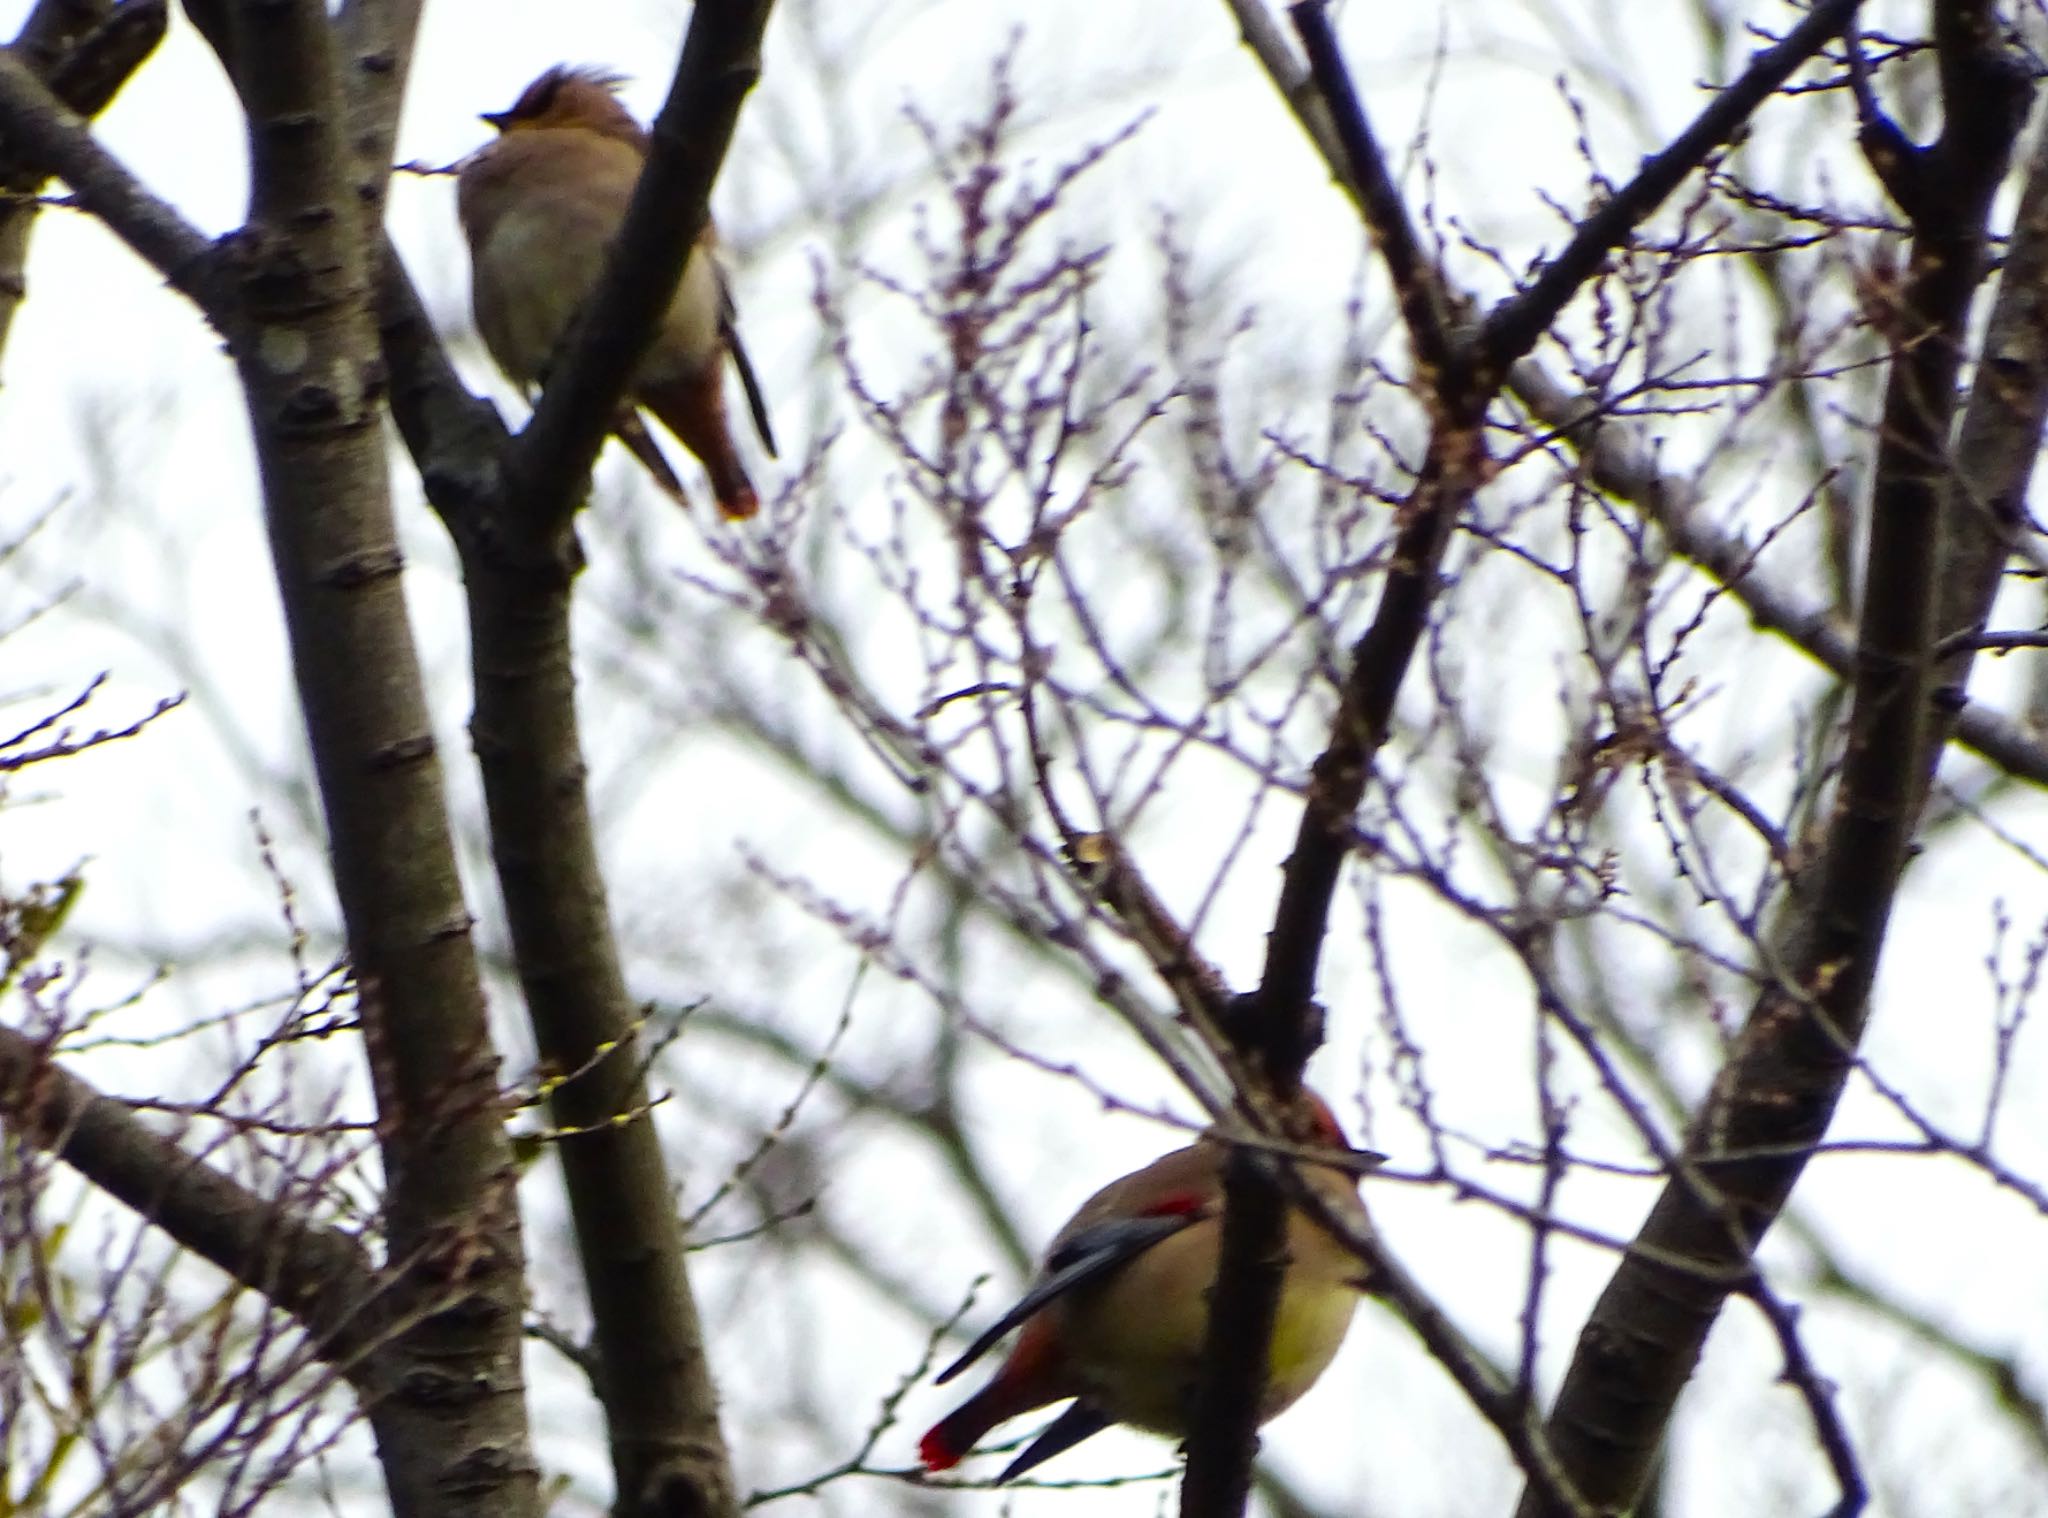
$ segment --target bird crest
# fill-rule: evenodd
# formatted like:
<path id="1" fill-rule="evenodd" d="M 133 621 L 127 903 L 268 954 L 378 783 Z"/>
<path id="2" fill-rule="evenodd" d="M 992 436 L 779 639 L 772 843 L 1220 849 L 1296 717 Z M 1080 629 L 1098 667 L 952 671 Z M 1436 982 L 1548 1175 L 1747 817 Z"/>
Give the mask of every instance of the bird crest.
<path id="1" fill-rule="evenodd" d="M 560 64 L 549 68 L 528 85 L 508 111 L 484 114 L 483 118 L 502 133 L 540 127 L 598 127 L 614 116 L 626 114 L 615 98 L 626 76 L 597 66 Z"/>

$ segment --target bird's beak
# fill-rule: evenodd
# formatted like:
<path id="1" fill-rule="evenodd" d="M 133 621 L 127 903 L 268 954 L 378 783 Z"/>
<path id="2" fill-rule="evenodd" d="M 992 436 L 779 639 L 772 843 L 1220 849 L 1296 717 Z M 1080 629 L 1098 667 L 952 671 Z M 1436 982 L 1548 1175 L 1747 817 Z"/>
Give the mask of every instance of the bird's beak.
<path id="1" fill-rule="evenodd" d="M 496 113 L 480 113 L 480 119 L 502 133 L 505 129 L 506 125 L 511 113 L 507 111 Z"/>
<path id="2" fill-rule="evenodd" d="M 1387 1163 L 1389 1156 L 1373 1151 L 1356 1148 L 1349 1148 L 1322 1161 L 1332 1168 L 1362 1176 Z"/>

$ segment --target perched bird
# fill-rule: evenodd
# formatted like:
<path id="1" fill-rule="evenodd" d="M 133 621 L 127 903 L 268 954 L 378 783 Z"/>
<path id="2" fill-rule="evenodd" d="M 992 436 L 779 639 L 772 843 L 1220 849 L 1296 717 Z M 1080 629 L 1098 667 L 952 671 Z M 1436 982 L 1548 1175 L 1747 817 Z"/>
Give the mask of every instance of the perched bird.
<path id="1" fill-rule="evenodd" d="M 1184 1435 L 1200 1371 L 1208 1318 L 1208 1296 L 1217 1273 L 1228 1144 L 1207 1135 L 1096 1192 L 1054 1237 L 1039 1276 L 1021 1300 L 936 1379 L 943 1385 L 1021 1323 L 1018 1340 L 989 1383 L 926 1432 L 918 1448 L 927 1470 L 950 1469 L 990 1430 L 1012 1417 L 1070 1398 L 1073 1402 L 996 1480 L 1003 1483 L 1115 1422 L 1176 1436 Z M 1270 1377 L 1259 1415 L 1262 1423 L 1292 1405 L 1328 1367 L 1346 1334 L 1367 1273 L 1356 1255 L 1298 1206 L 1288 1213 L 1286 1242 L 1289 1257 L 1270 1350 Z M 1298 1173 L 1334 1215 L 1362 1230 L 1367 1226 L 1356 1175 L 1383 1158 L 1351 1149 L 1327 1105 L 1304 1089 L 1288 1114 L 1289 1130 L 1332 1151 L 1328 1163 L 1303 1162 Z"/>
<path id="2" fill-rule="evenodd" d="M 595 69 L 556 66 L 534 80 L 509 110 L 483 116 L 501 135 L 458 166 L 458 211 L 473 257 L 473 301 L 478 327 L 491 354 L 510 380 L 528 392 L 544 382 L 560 341 L 600 277 L 609 244 L 618 233 L 646 154 L 647 134 L 614 95 L 620 78 Z M 761 390 L 736 334 L 734 305 L 716 260 L 714 232 L 707 222 L 651 349 L 627 390 L 626 404 L 613 430 L 669 494 L 684 503 L 682 487 L 636 413 L 644 406 L 705 466 L 723 515 L 746 518 L 758 510 L 758 497 L 734 446 L 725 411 L 722 356 L 730 354 L 740 375 L 756 427 L 771 458 L 776 452 Z"/>

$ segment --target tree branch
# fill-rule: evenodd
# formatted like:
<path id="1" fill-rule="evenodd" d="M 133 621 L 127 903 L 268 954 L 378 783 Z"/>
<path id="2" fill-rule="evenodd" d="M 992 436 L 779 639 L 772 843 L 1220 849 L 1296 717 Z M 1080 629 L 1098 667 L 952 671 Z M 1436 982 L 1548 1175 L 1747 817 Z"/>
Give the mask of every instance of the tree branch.
<path id="1" fill-rule="evenodd" d="M 1440 268 L 1425 252 L 1371 127 L 1338 46 L 1323 0 L 1301 0 L 1288 11 L 1307 53 L 1310 83 L 1331 125 L 1335 144 L 1342 152 L 1343 171 L 1337 176 L 1352 194 L 1387 269 L 1418 365 L 1427 370 L 1440 370 L 1452 361 L 1451 305 Z"/>
<path id="2" fill-rule="evenodd" d="M 1334 887 L 1351 846 L 1352 822 L 1375 756 L 1388 735 L 1396 695 L 1431 611 L 1442 554 L 1485 468 L 1483 419 L 1513 363 L 1524 355 L 1614 248 L 1853 15 L 1857 0 L 1823 0 L 1784 41 L 1767 50 L 1605 206 L 1593 213 L 1527 290 L 1496 308 L 1475 338 L 1453 343 L 1438 363 L 1417 352 L 1432 436 L 1414 492 L 1405 504 L 1375 620 L 1354 648 L 1329 742 L 1312 767 L 1303 820 L 1285 870 L 1258 998 L 1264 1026 L 1256 1037 L 1269 1074 L 1286 1090 L 1313 1046 L 1310 1005 Z M 1424 305 L 1409 292 L 1450 286 L 1415 267 L 1415 243 L 1384 205 L 1387 176 L 1314 3 L 1297 6 L 1293 14 L 1318 65 L 1314 76 L 1341 93 L 1316 105 L 1302 86 L 1299 67 L 1272 30 L 1250 17 L 1251 0 L 1232 0 L 1246 37 L 1340 180 L 1349 183 L 1380 243 L 1411 331 L 1428 343 L 1437 329 L 1409 315 Z M 1242 1447 L 1261 1382 L 1235 1393 L 1204 1377 L 1182 1510 L 1192 1518 L 1230 1518 L 1230 1493 L 1243 1489 L 1226 1464 Z M 1218 1276 L 1207 1359 L 1223 1357 L 1226 1333 L 1255 1328 L 1261 1317 L 1253 1278 L 1225 1270 Z M 1251 1260 L 1278 1247 L 1279 1231 L 1261 1214 L 1262 1232 L 1239 1245 L 1240 1208 L 1234 1203 L 1225 1216 L 1225 1259 Z M 1578 1471 L 1565 1461 L 1541 1487 L 1555 1512 L 1579 1506 Z M 1233 1454 L 1204 1459 L 1204 1441 Z M 1215 1493 L 1195 1496 L 1198 1477 Z M 1442 304 L 1457 308 L 1455 291 Z"/>
<path id="3" fill-rule="evenodd" d="M 38 0 L 11 49 L 69 110 L 86 119 L 96 117 L 160 43 L 166 24 L 165 0 L 132 0 L 116 9 L 106 0 L 84 5 L 78 0 Z M 39 206 L 34 197 L 46 181 L 45 174 L 0 160 L 0 350 L 4 348 L 16 312 L 26 293 L 25 272 L 27 253 Z"/>
<path id="4" fill-rule="evenodd" d="M 1852 1065 L 1897 884 L 1939 746 L 1931 715 L 1942 515 L 1953 502 L 1950 430 L 1972 296 L 1983 273 L 1989 211 L 2031 90 L 1980 4 L 1948 8 L 1976 12 L 1983 25 L 1937 20 L 1946 122 L 1941 140 L 1893 172 L 1915 231 L 1897 316 L 1903 327 L 1881 420 L 1852 704 L 1838 794 L 1809 883 L 1793 888 L 1778 938 L 1783 977 L 1762 992 L 1709 1099 L 1688 1132 L 1685 1156 L 1589 1319 L 1549 1422 L 1549 1436 L 1575 1486 L 1598 1504 L 1622 1510 L 1639 1494 L 1680 1390 L 1730 1289 L 1725 1271 L 1746 1265 L 1825 1131 Z M 1532 1488 L 1521 1503 L 1522 1518 L 1548 1518 L 1558 1507 Z"/>
<path id="5" fill-rule="evenodd" d="M 1493 391 L 1471 368 L 1464 343 L 1448 344 L 1430 288 L 1441 283 L 1416 271 L 1416 248 L 1398 204 L 1386 204 L 1392 179 L 1367 161 L 1362 170 L 1379 192 L 1362 192 L 1360 202 L 1391 232 L 1380 244 L 1398 288 L 1411 291 L 1417 343 L 1447 342 L 1432 358 L 1416 352 L 1432 434 L 1415 486 L 1403 508 L 1374 619 L 1354 646 L 1327 744 L 1312 766 L 1295 845 L 1285 865 L 1259 988 L 1230 1032 L 1258 1078 L 1284 1096 L 1292 1092 L 1323 1031 L 1313 997 L 1334 889 L 1352 846 L 1352 822 L 1376 755 L 1390 732 L 1393 707 L 1438 590 L 1441 559 L 1484 470 L 1483 419 Z M 1188 1469 L 1182 1493 L 1182 1518 L 1234 1518 L 1244 1510 L 1281 1274 L 1271 1263 L 1284 1257 L 1285 1206 L 1270 1182 L 1240 1153 L 1228 1172 L 1218 1274 L 1190 1431 Z M 1295 7 L 1296 22 L 1324 48 L 1323 75 L 1334 83 L 1346 77 L 1316 3 Z M 1354 147 L 1369 158 L 1375 150 L 1353 93 L 1346 90 Z"/>
<path id="6" fill-rule="evenodd" d="M 284 1199 L 261 1196 L 217 1171 L 145 1125 L 126 1104 L 102 1094 L 51 1060 L 49 1046 L 10 1027 L 0 1026 L 0 1119 L 22 1140 L 57 1156 L 92 1184 L 164 1231 L 170 1238 L 297 1319 L 331 1356 L 347 1357 L 358 1346 L 364 1326 L 355 1316 L 372 1297 L 378 1284 L 370 1263 L 352 1239 L 339 1231 L 307 1225 Z"/>
<path id="7" fill-rule="evenodd" d="M 385 375 L 370 307 L 370 258 L 344 125 L 333 32 L 322 0 L 242 0 L 212 7 L 206 26 L 227 60 L 262 60 L 262 67 L 230 68 L 248 116 L 252 190 L 250 223 L 226 243 L 236 319 L 229 327 L 263 477 L 265 514 L 359 993 L 388 1185 L 385 1197 L 392 1257 L 404 1270 L 393 1289 L 397 1331 L 357 1377 L 394 1506 L 402 1513 L 536 1513 L 540 1502 L 520 1378 L 523 1261 L 496 1067 L 419 664 L 406 613 L 381 431 Z"/>
<path id="8" fill-rule="evenodd" d="M 1533 282 L 1495 308 L 1486 318 L 1480 365 L 1498 375 L 1528 354 L 1563 309 L 1606 260 L 1679 184 L 1733 138 L 1754 112 L 1806 62 L 1846 27 L 1862 0 L 1820 0 L 1782 40 L 1759 54 L 1667 147 L 1647 160 L 1631 181 L 1577 226 L 1565 248 L 1551 258 Z"/>
<path id="9" fill-rule="evenodd" d="M 478 1511 L 531 1512 L 538 1495 L 518 1388 L 521 1259 L 509 1191 L 514 1168 L 499 1119 L 496 1074 L 418 670 L 405 617 L 378 421 L 380 370 L 365 302 L 359 223 L 349 206 L 324 15 L 315 0 L 253 7 L 233 18 L 273 66 L 255 72 L 250 107 L 257 218 L 221 252 L 133 179 L 15 59 L 0 54 L 0 124 L 17 159 L 63 178 L 81 202 L 198 304 L 231 345 L 250 405 L 295 666 L 319 778 L 384 1123 L 393 1255 L 407 1274 L 387 1295 L 386 1320 L 402 1326 L 348 1367 L 375 1429 L 395 1507 L 402 1513 L 448 1512 L 448 1475 L 479 1449 L 491 1450 L 495 1476 L 463 1487 Z"/>
<path id="10" fill-rule="evenodd" d="M 220 327 L 233 316 L 231 307 L 214 283 L 214 245 L 162 200 L 151 193 L 93 139 L 83 118 L 68 108 L 16 58 L 0 50 L 0 134 L 5 136 L 9 161 L 27 172 L 63 180 L 82 208 L 100 220 Z"/>
<path id="11" fill-rule="evenodd" d="M 1596 402 L 1569 392 L 1534 360 L 1525 360 L 1511 370 L 1510 389 L 1516 401 L 1578 454 L 1592 483 L 1603 492 L 1638 509 L 1659 527 L 1673 550 L 1726 588 L 1757 626 L 1781 637 L 1845 679 L 1856 665 L 1854 636 L 1828 610 L 1770 582 L 1757 565 L 1754 545 L 1725 530 L 1699 504 L 1696 478 L 1663 472 L 1634 429 L 1604 420 Z M 2041 418 L 2029 425 L 2024 413 L 2039 400 L 2048 368 L 2048 346 L 2037 333 L 2044 314 L 2016 312 L 2009 322 L 1996 325 L 2011 346 L 2003 362 L 1975 387 L 1964 436 L 1981 438 L 1979 449 L 1957 448 L 1958 483 L 1977 511 L 2001 520 L 2020 509 L 2011 482 L 2015 461 L 2030 470 Z M 2048 785 L 2048 744 L 2006 716 L 1981 705 L 1965 703 L 1953 716 L 1953 734 L 1962 745 L 2014 776 Z M 2036 286 L 2007 277 L 2000 282 L 2001 299 L 2024 300 Z M 1949 593 L 1975 600 L 1966 587 L 1981 580 L 1982 570 L 1948 580 Z M 1938 625 L 1955 629 L 1969 625 L 1960 613 L 1944 611 Z M 1996 489 L 1969 483 L 1979 475 L 2000 480 Z M 2003 375 L 2013 379 L 2009 403 L 2004 385 L 1990 382 Z M 1994 576 L 2004 564 L 2003 552 L 1993 555 Z M 1960 692 L 1961 681 L 1950 680 L 1948 688 Z"/>
<path id="12" fill-rule="evenodd" d="M 1934 720 L 1937 731 L 1958 733 L 1964 742 L 2013 773 L 2048 786 L 2048 745 L 1998 719 L 1998 745 L 1985 742 L 1991 714 L 1966 700 L 1976 641 L 1985 632 L 2006 565 L 2027 526 L 2025 502 L 2048 418 L 2048 123 L 2037 134 L 1957 438 L 1943 523 L 1942 576 L 1934 630 L 1944 646 L 1962 639 L 1962 651 L 1940 661 Z"/>
<path id="13" fill-rule="evenodd" d="M 1582 454 L 1599 488 L 1650 513 L 1664 529 L 1674 550 L 1723 582 L 1762 627 L 1781 634 L 1823 664 L 1846 676 L 1854 663 L 1854 640 L 1821 608 L 1804 606 L 1790 593 L 1771 586 L 1756 573 L 1750 546 L 1722 531 L 1693 507 L 1697 491 L 1691 479 L 1660 472 L 1636 430 L 1603 421 L 1594 405 L 1564 389 L 1538 365 L 1527 359 L 1513 366 L 1507 388 L 1526 409 Z M 1310 71 L 1296 59 L 1263 0 L 1226 0 L 1240 24 L 1241 34 L 1329 168 L 1354 199 L 1361 199 L 1344 141 Z M 2048 744 L 1990 708 L 1966 705 L 1954 721 L 1954 735 L 1964 746 L 2016 776 L 2048 785 Z M 1997 456 L 2010 461 L 2015 439 L 2038 437 L 2015 415 Z M 1978 386 L 1977 427 L 1987 427 L 1996 392 Z M 2007 355 L 2004 363 L 2031 362 L 2029 356 Z M 2024 284 L 2006 280 L 2000 288 L 2026 289 Z M 1958 450 L 1963 461 L 1977 457 L 1971 450 Z M 1959 627 L 1957 620 L 1944 615 L 1943 626 Z"/>
<path id="14" fill-rule="evenodd" d="M 755 79 L 770 0 L 697 8 L 633 203 L 591 305 L 575 325 L 529 427 L 506 447 L 495 411 L 467 394 L 453 375 L 395 258 L 386 258 L 377 301 L 397 420 L 463 560 L 471 630 L 475 703 L 471 732 L 484 783 L 493 852 L 522 988 L 543 1065 L 575 1074 L 554 1087 L 549 1099 L 589 1297 L 620 1515 L 733 1517 L 739 1506 L 667 1165 L 652 1121 L 640 1050 L 640 1011 L 628 993 L 611 925 L 577 722 L 569 617 L 577 551 L 568 526 L 598 448 L 695 242 L 741 101 Z"/>
<path id="15" fill-rule="evenodd" d="M 380 366 L 367 310 L 359 219 L 349 201 L 324 12 L 315 0 L 215 16 L 270 63 L 249 82 L 255 218 L 219 250 L 133 179 L 14 59 L 0 54 L 0 123 L 17 158 L 64 179 L 80 201 L 195 302 L 228 340 L 242 377 L 263 472 L 273 551 L 360 993 L 390 1182 L 388 1235 L 399 1273 L 379 1301 L 378 1331 L 344 1365 L 372 1422 L 395 1510 L 403 1514 L 536 1512 L 538 1492 L 519 1389 L 521 1259 L 510 1193 L 514 1168 L 499 1116 L 496 1075 L 421 683 L 405 617 L 380 431 Z"/>
<path id="16" fill-rule="evenodd" d="M 504 497 L 504 462 L 511 435 L 493 405 L 469 392 L 457 374 L 395 249 L 380 234 L 375 282 L 376 313 L 394 420 L 419 473 L 426 497 L 452 535 L 464 560 L 502 557 L 511 550 L 502 513 L 497 509 Z M 560 546 L 549 543 L 543 558 L 554 564 Z"/>

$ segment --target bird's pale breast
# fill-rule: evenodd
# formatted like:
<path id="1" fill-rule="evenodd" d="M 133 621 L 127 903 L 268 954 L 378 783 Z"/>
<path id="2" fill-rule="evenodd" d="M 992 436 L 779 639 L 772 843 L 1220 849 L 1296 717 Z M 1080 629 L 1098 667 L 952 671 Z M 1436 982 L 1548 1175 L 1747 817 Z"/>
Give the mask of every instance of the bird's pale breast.
<path id="1" fill-rule="evenodd" d="M 1123 1422 L 1174 1435 L 1185 1433 L 1188 1405 L 1198 1381 L 1207 1327 L 1207 1295 L 1216 1267 L 1221 1222 L 1211 1218 L 1153 1246 L 1098 1287 L 1078 1289 L 1056 1304 L 1071 1357 L 1103 1408 Z M 1269 1359 L 1269 1384 L 1261 1408 L 1262 1422 L 1290 1406 L 1322 1375 L 1346 1337 L 1358 1299 L 1339 1266 L 1342 1257 L 1327 1234 L 1298 1212 L 1290 1215 L 1290 1266 L 1279 1305 Z"/>
<path id="2" fill-rule="evenodd" d="M 624 215 L 642 160 L 632 146 L 594 133 L 568 130 L 528 130 L 509 135 L 476 154 L 463 169 L 458 191 L 458 208 L 474 261 L 473 297 L 478 328 L 494 358 L 515 383 L 530 388 L 543 377 L 566 326 L 590 295 Z M 720 298 L 715 267 L 701 248 L 692 254 L 682 284 L 641 372 L 655 381 L 696 372 L 718 355 Z"/>

